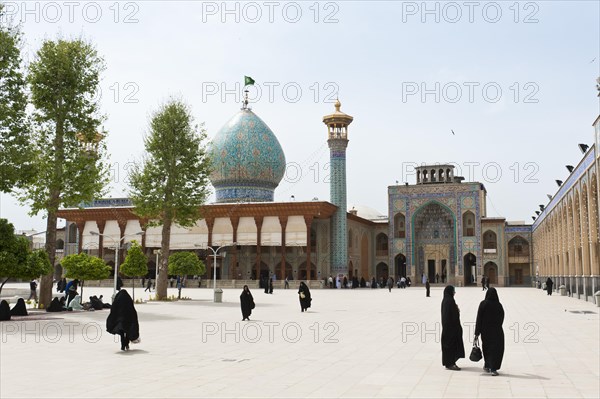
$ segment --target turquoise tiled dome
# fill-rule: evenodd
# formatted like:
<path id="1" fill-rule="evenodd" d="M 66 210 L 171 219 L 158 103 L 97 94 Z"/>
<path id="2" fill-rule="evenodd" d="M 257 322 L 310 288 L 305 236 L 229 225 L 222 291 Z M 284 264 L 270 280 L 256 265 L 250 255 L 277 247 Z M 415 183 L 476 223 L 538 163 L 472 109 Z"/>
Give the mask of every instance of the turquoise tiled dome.
<path id="1" fill-rule="evenodd" d="M 211 145 L 211 153 L 213 164 L 213 171 L 210 177 L 216 193 L 216 202 L 254 202 L 273 201 L 274 190 L 282 179 L 285 171 L 285 156 L 281 146 L 273 132 L 258 116 L 248 109 L 242 109 L 229 120 L 219 131 L 214 138 Z"/>

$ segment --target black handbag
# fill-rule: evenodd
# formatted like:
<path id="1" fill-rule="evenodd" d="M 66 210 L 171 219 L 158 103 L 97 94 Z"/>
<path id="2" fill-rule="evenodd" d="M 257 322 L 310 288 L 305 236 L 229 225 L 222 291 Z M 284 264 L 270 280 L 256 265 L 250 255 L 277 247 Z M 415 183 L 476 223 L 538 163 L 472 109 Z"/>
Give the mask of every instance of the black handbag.
<path id="1" fill-rule="evenodd" d="M 483 356 L 482 357 L 482 352 L 479 346 L 479 340 L 477 336 L 475 336 L 471 353 L 469 357 L 470 361 L 477 362 L 481 360 Z"/>

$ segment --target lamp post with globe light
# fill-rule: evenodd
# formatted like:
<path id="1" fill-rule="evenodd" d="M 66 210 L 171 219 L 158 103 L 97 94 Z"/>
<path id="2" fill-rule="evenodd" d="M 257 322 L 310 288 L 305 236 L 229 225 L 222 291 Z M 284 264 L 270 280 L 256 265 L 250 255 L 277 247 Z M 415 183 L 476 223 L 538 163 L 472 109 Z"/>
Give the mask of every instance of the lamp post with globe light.
<path id="1" fill-rule="evenodd" d="M 108 238 L 112 240 L 115 246 L 115 266 L 114 271 L 113 300 L 117 290 L 118 268 L 118 256 L 121 243 L 125 238 L 130 237 L 137 235 L 143 235 L 144 231 L 139 232 L 126 235 L 122 237 L 118 240 L 116 240 L 111 236 L 102 234 L 94 231 L 90 231 L 90 234 L 94 236 L 101 236 L 104 238 Z"/>

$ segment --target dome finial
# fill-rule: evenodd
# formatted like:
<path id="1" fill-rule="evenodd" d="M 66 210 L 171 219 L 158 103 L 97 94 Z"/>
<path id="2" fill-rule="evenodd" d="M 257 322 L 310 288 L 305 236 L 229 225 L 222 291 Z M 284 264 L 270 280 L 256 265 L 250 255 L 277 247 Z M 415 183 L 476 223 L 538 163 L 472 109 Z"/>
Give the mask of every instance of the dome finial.
<path id="1" fill-rule="evenodd" d="M 241 110 L 246 110 L 246 109 L 250 110 L 251 108 L 248 107 L 249 102 L 248 97 L 249 90 L 245 89 L 247 90 L 244 90 L 245 95 Z"/>
<path id="2" fill-rule="evenodd" d="M 334 105 L 336 110 L 336 112 L 340 112 L 341 105 L 341 101 L 340 103 L 339 98 L 338 99 L 337 97 L 336 102 Z"/>

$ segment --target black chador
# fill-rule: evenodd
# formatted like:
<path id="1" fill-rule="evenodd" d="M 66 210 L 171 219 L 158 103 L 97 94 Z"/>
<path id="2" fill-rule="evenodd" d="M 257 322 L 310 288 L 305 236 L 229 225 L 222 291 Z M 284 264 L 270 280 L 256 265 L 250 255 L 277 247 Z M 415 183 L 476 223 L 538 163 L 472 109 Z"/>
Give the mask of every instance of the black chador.
<path id="1" fill-rule="evenodd" d="M 307 309 L 311 307 L 311 302 L 312 300 L 310 291 L 307 285 L 303 282 L 301 282 L 298 290 L 299 298 L 300 303 L 302 312 L 306 311 Z"/>
<path id="2" fill-rule="evenodd" d="M 121 350 L 129 350 L 129 342 L 139 339 L 139 327 L 137 314 L 131 297 L 126 290 L 120 290 L 116 295 L 112 304 L 110 313 L 107 319 L 106 326 L 107 330 L 109 333 L 121 336 Z"/>
<path id="3" fill-rule="evenodd" d="M 0 321 L 6 321 L 11 319 L 11 316 L 10 307 L 7 301 L 3 299 L 0 303 Z"/>
<path id="4" fill-rule="evenodd" d="M 462 335 L 463 331 L 460 321 L 460 314 L 459 309 L 454 299 L 455 290 L 453 286 L 449 285 L 444 289 L 444 296 L 441 307 L 442 329 L 441 343 L 442 349 L 442 364 L 448 368 L 457 368 L 456 363 L 457 360 L 465 357 L 465 353 Z"/>
<path id="5" fill-rule="evenodd" d="M 240 301 L 243 320 L 249 320 L 249 316 L 250 316 L 255 306 L 254 300 L 252 295 L 247 285 L 244 285 L 242 293 L 240 296 Z"/>
<path id="6" fill-rule="evenodd" d="M 11 316 L 27 316 L 28 314 L 26 307 L 25 302 L 23 298 L 19 298 L 17 301 L 16 305 L 10 310 Z"/>
<path id="7" fill-rule="evenodd" d="M 487 291 L 485 300 L 480 303 L 477 315 L 475 331 L 476 337 L 481 334 L 482 342 L 482 349 L 484 360 L 484 368 L 492 372 L 500 369 L 504 352 L 504 335 L 502 327 L 504 316 L 504 311 L 499 299 L 496 289 L 492 287 Z"/>

